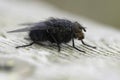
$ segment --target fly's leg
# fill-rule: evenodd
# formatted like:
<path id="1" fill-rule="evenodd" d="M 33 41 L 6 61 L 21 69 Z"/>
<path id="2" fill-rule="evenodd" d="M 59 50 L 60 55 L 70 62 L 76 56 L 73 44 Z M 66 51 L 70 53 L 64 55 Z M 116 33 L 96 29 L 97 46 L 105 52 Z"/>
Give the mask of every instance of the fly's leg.
<path id="1" fill-rule="evenodd" d="M 87 44 L 82 40 L 81 39 L 82 44 L 95 49 L 97 48 L 94 46 L 89 45 Z"/>
<path id="2" fill-rule="evenodd" d="M 52 34 L 48 31 L 48 32 L 52 38 L 57 44 L 58 50 L 59 53 L 61 49 L 60 44 Z"/>
<path id="3" fill-rule="evenodd" d="M 31 43 L 26 45 L 18 46 L 16 48 L 26 47 L 30 46 L 34 44 L 34 42 Z"/>
<path id="4" fill-rule="evenodd" d="M 72 47 L 77 50 L 81 52 L 84 52 L 85 54 L 85 51 L 81 50 L 76 47 L 75 46 L 74 39 L 72 37 Z"/>
<path id="5" fill-rule="evenodd" d="M 75 48 L 74 38 L 73 34 L 74 36 L 74 32 L 71 26 L 71 33 L 72 45 L 73 48 L 81 52 L 84 52 L 85 54 L 85 51 L 81 50 L 76 47 Z"/>
<path id="6" fill-rule="evenodd" d="M 85 52 L 84 53 L 86 52 L 79 49 L 68 44 L 64 44 L 75 49 L 81 52 Z"/>
<path id="7" fill-rule="evenodd" d="M 58 51 L 59 53 L 61 49 L 61 48 L 59 43 L 57 43 Z"/>
<path id="8" fill-rule="evenodd" d="M 61 48 L 59 43 L 52 34 L 51 36 L 56 43 L 57 43 L 58 51 L 59 53 L 61 49 Z"/>

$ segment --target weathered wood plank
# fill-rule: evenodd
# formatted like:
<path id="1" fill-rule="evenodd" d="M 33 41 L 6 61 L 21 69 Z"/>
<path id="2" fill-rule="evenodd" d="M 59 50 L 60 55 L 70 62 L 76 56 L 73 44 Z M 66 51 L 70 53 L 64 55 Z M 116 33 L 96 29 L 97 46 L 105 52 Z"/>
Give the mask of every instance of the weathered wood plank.
<path id="1" fill-rule="evenodd" d="M 19 2 L 15 1 L 11 1 L 3 0 L 5 1 L 0 1 L 0 10 L 2 10 L 0 14 L 0 28 L 1 26 L 0 35 L 0 67 L 1 73 L 5 72 L 5 75 L 10 75 L 8 76 L 0 76 L 0 79 L 4 78 L 7 80 L 18 80 L 22 78 L 33 80 L 37 79 L 37 80 L 41 79 L 42 80 L 81 80 L 79 79 L 86 80 L 115 80 L 119 80 L 120 79 L 119 75 L 120 75 L 119 67 L 120 63 L 120 36 L 119 38 L 120 33 L 119 30 L 116 30 L 106 25 L 99 24 L 96 22 L 94 22 L 85 18 L 76 16 L 69 13 L 64 12 L 54 8 L 54 7 L 44 3 L 43 2 L 39 3 L 30 1 L 31 2 L 25 2 L 21 1 Z M 57 47 L 34 45 L 26 48 L 16 49 L 15 50 L 15 46 L 16 46 L 29 43 L 29 41 L 25 40 L 24 37 L 27 37 L 27 33 L 22 33 L 10 34 L 6 33 L 7 31 L 19 28 L 21 28 L 21 26 L 16 25 L 18 24 L 26 22 L 38 22 L 38 21 L 46 19 L 51 16 L 53 17 L 66 18 L 71 20 L 75 20 L 80 22 L 83 26 L 87 27 L 87 32 L 85 33 L 86 37 L 85 41 L 89 44 L 94 45 L 98 48 L 97 49 L 93 49 L 85 46 L 81 44 L 81 42 L 75 39 L 75 43 L 79 49 L 87 51 L 86 52 L 85 54 L 65 45 L 62 45 L 62 49 L 61 52 L 57 52 Z M 7 66 L 12 70 L 6 71 L 4 70 L 7 70 L 3 68 Z M 6 66 L 1 66 L 4 65 Z"/>

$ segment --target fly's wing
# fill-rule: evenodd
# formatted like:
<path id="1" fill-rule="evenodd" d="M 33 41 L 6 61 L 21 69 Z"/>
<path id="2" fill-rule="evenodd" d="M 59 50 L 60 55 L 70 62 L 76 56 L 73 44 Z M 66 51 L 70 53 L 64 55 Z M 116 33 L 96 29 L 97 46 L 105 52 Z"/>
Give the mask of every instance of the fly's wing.
<path id="1" fill-rule="evenodd" d="M 53 28 L 53 27 L 47 25 L 43 22 L 40 22 L 38 23 L 25 24 L 20 24 L 23 25 L 30 25 L 30 27 L 28 27 L 24 28 L 11 31 L 8 31 L 8 33 L 19 32 L 24 32 L 34 30 L 45 30 Z"/>
<path id="2" fill-rule="evenodd" d="M 17 25 L 23 26 L 27 26 L 38 25 L 42 23 L 45 23 L 43 22 L 37 22 L 35 23 L 31 22 L 29 23 L 25 23 L 19 24 Z"/>

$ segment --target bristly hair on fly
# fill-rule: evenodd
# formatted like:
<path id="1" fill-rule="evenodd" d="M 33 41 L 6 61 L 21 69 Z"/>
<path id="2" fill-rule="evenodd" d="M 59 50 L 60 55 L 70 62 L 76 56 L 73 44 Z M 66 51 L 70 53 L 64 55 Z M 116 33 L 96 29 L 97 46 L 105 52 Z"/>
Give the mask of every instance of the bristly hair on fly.
<path id="1" fill-rule="evenodd" d="M 48 42 L 55 43 L 57 45 L 58 49 L 59 52 L 61 49 L 61 44 L 65 44 L 69 46 L 71 45 L 66 44 L 71 41 L 72 41 L 72 46 L 70 46 L 77 50 L 81 52 L 86 52 L 84 51 L 79 49 L 75 46 L 74 39 L 77 39 L 81 41 L 83 45 L 85 45 L 92 48 L 97 48 L 95 47 L 87 44 L 82 40 L 86 37 L 84 37 L 84 32 L 86 32 L 86 31 L 85 27 L 84 27 L 76 21 L 74 22 L 71 21 L 66 19 L 54 18 L 49 18 L 49 19 L 44 21 L 33 23 L 25 23 L 20 25 L 25 26 L 30 26 L 22 29 L 19 29 L 11 31 L 8 31 L 8 33 L 19 32 L 24 32 L 29 31 L 29 36 L 32 42 L 29 44 L 15 47 L 17 48 L 30 46 L 34 44 L 39 44 L 41 42 L 50 41 Z"/>

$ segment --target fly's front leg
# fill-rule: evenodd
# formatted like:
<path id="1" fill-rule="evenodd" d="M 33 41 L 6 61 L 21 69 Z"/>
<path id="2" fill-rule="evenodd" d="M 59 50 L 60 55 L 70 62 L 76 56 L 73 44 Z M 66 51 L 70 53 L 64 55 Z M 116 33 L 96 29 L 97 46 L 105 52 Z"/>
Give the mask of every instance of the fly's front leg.
<path id="1" fill-rule="evenodd" d="M 85 54 L 85 51 L 81 50 L 76 47 L 75 46 L 74 39 L 72 37 L 72 44 L 73 48 L 81 52 L 84 52 Z"/>
<path id="2" fill-rule="evenodd" d="M 87 44 L 82 40 L 81 39 L 82 44 L 95 49 L 97 48 L 94 46 L 89 45 Z"/>
<path id="3" fill-rule="evenodd" d="M 79 49 L 75 46 L 74 39 L 74 32 L 71 26 L 71 33 L 72 45 L 73 48 L 81 52 L 84 52 L 85 54 L 85 51 Z"/>

